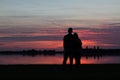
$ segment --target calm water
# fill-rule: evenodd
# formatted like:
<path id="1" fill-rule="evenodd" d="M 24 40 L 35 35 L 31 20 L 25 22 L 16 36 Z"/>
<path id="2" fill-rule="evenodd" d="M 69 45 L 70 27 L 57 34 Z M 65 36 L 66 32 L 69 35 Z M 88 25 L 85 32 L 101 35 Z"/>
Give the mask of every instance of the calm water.
<path id="1" fill-rule="evenodd" d="M 32 56 L 28 56 L 16 55 L 0 55 L 0 64 L 62 64 L 63 59 L 63 55 L 49 56 L 42 56 L 38 55 L 33 57 Z M 104 56 L 102 57 L 96 58 L 92 57 L 86 58 L 87 57 L 82 57 L 81 62 L 83 64 L 115 64 L 120 63 L 120 56 Z M 68 60 L 67 63 L 69 62 Z M 75 64 L 75 61 L 74 62 Z"/>

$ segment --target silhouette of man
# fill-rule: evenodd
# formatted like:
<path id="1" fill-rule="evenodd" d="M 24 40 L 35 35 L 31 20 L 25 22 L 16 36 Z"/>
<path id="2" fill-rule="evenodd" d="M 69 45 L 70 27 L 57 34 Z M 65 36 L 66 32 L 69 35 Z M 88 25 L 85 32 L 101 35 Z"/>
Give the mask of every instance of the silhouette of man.
<path id="1" fill-rule="evenodd" d="M 64 52 L 64 57 L 63 64 L 65 65 L 67 61 L 68 58 L 70 58 L 70 65 L 74 64 L 73 63 L 73 40 L 74 42 L 73 35 L 72 36 L 73 29 L 72 28 L 68 28 L 68 34 L 64 36 L 63 42 Z"/>
<path id="2" fill-rule="evenodd" d="M 81 55 L 82 47 L 82 42 L 80 38 L 79 38 L 77 33 L 75 33 L 73 34 L 74 38 L 74 46 L 73 47 L 74 51 L 75 63 L 77 66 L 80 64 Z"/>

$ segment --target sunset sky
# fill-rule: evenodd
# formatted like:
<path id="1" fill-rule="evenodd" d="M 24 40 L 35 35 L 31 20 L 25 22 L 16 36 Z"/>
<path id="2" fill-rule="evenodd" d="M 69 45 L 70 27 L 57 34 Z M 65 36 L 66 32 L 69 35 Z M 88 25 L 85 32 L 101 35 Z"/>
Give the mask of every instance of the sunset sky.
<path id="1" fill-rule="evenodd" d="M 67 33 L 68 26 L 73 28 L 74 32 L 78 32 L 81 39 L 83 43 L 83 47 L 88 46 L 88 47 L 99 46 L 102 48 L 120 48 L 120 0 L 0 0 L 0 51 L 3 50 L 13 50 L 34 49 L 50 49 L 63 50 L 63 38 Z"/>

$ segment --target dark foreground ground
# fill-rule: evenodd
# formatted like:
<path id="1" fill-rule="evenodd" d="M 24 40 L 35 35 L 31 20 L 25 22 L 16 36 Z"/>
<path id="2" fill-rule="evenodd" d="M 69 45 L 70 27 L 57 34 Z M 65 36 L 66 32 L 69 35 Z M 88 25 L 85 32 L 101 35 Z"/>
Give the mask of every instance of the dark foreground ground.
<path id="1" fill-rule="evenodd" d="M 78 66 L 80 67 L 76 67 L 74 64 L 73 66 L 67 65 L 66 66 L 60 65 L 0 65 L 0 78 L 16 78 L 18 79 L 26 77 L 26 78 L 37 78 L 46 80 L 46 79 L 48 80 L 52 78 L 57 79 L 55 80 L 60 79 L 62 79 L 60 80 L 64 79 L 68 80 L 69 79 L 75 80 L 79 78 L 83 80 L 89 79 L 93 79 L 98 80 L 96 79 L 101 79 L 105 78 L 107 80 L 107 79 L 111 79 L 120 78 L 120 65 L 118 64 L 99 64 L 93 65 L 95 64 L 89 65 L 91 64 L 87 65 L 89 64 L 85 65 L 85 64 L 83 65 Z M 35 80 L 37 79 L 33 79 Z"/>

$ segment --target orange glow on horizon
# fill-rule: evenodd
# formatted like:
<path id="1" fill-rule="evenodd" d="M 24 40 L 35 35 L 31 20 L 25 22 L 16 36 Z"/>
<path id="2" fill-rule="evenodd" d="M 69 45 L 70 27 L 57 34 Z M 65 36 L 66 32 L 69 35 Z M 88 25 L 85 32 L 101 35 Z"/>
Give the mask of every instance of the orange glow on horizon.
<path id="1" fill-rule="evenodd" d="M 9 48 L 15 48 L 15 47 L 19 49 L 19 48 L 26 49 L 58 49 L 63 50 L 63 41 L 30 41 L 28 42 L 13 42 L 9 43 L 9 42 L 3 45 L 4 47 Z M 97 42 L 89 40 L 83 40 L 82 43 L 83 43 L 83 47 L 89 46 L 93 46 L 97 45 Z"/>
<path id="2" fill-rule="evenodd" d="M 97 44 L 97 42 L 89 40 L 83 40 L 82 43 L 83 43 L 83 47 L 90 46 L 96 46 Z"/>

